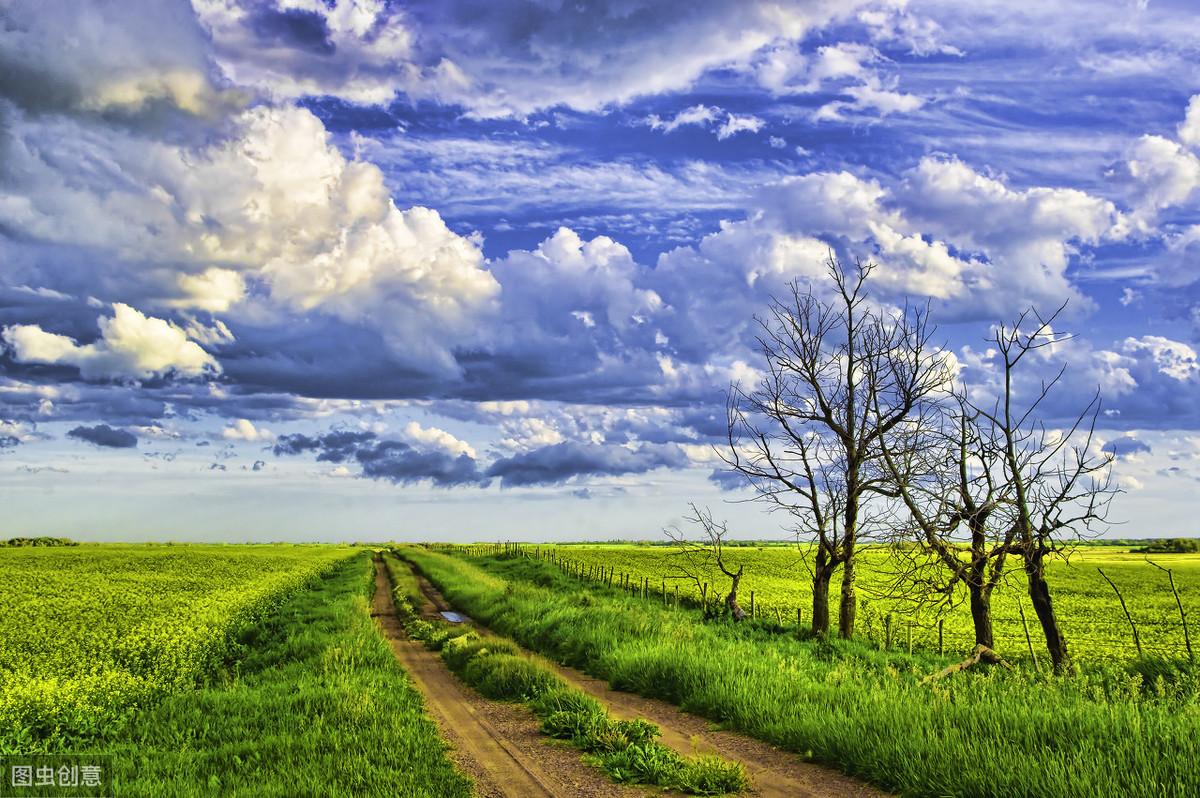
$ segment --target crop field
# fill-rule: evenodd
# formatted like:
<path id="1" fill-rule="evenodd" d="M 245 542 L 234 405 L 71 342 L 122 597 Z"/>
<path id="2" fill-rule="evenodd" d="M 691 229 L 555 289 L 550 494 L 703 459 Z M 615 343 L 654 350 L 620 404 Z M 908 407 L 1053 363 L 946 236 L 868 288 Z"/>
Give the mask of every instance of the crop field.
<path id="1" fill-rule="evenodd" d="M 1145 555 L 1111 547 L 1079 547 L 1066 562 L 1054 562 L 1048 578 L 1073 657 L 1080 661 L 1133 660 L 1139 655 L 1118 597 L 1097 569 L 1101 568 L 1120 590 L 1138 632 L 1144 657 L 1181 658 L 1187 656 L 1182 621 L 1166 574 L 1147 562 Z M 938 621 L 943 620 L 943 647 L 948 653 L 969 650 L 974 644 L 969 611 L 964 602 L 949 610 L 919 609 L 901 599 L 885 596 L 889 566 L 887 558 L 880 550 L 864 549 L 860 554 L 858 585 L 860 609 L 856 634 L 879 644 L 886 643 L 890 623 L 892 646 L 907 646 L 910 634 L 914 648 L 937 649 Z M 727 547 L 726 556 L 733 568 L 746 567 L 738 598 L 747 609 L 753 590 L 757 615 L 795 625 L 799 609 L 806 625 L 811 619 L 811 588 L 802 552 L 793 546 Z M 679 557 L 671 547 L 642 545 L 571 545 L 533 548 L 582 567 L 585 578 L 613 568 L 615 580 L 628 573 L 636 585 L 648 579 L 650 593 L 660 596 L 665 582 L 668 597 L 700 598 L 694 583 L 680 578 Z M 992 596 L 997 650 L 1014 660 L 1029 657 L 1021 611 L 1025 613 L 1036 656 L 1045 656 L 1038 643 L 1040 632 L 1026 595 L 1023 573 L 1015 569 Z M 1185 612 L 1200 612 L 1200 554 L 1163 554 L 1149 556 L 1152 561 L 1172 571 Z M 713 567 L 703 578 L 723 597 L 729 581 Z M 840 571 L 831 585 L 831 611 L 835 613 Z"/>
<path id="2" fill-rule="evenodd" d="M 235 546 L 107 546 L 0 548 L 0 708 L 0 752 L 61 749 L 108 733 L 156 698 L 201 684 L 238 652 L 237 634 L 276 609 L 292 593 L 354 551 L 346 547 L 273 545 Z"/>

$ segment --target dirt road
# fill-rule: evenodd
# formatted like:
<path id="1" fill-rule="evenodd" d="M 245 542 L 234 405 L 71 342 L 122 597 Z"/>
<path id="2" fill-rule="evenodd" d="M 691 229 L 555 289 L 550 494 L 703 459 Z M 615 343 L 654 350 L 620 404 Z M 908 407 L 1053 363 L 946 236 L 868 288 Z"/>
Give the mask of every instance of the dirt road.
<path id="1" fill-rule="evenodd" d="M 528 710 L 515 705 L 487 700 L 462 684 L 446 668 L 439 656 L 407 638 L 391 604 L 391 581 L 381 560 L 375 562 L 376 589 L 372 611 L 395 655 L 424 696 L 428 710 L 452 748 L 451 756 L 459 767 L 476 781 L 476 795 L 492 798 L 639 798 L 646 795 L 646 790 L 614 784 L 600 771 L 584 765 L 577 750 L 553 743 L 540 734 L 538 722 Z"/>
<path id="2" fill-rule="evenodd" d="M 603 702 L 615 717 L 626 719 L 641 717 L 656 723 L 662 731 L 662 742 L 684 755 L 699 753 L 715 754 L 744 764 L 754 783 L 749 795 L 765 798 L 885 798 L 886 793 L 825 766 L 804 762 L 794 753 L 783 751 L 763 742 L 738 733 L 713 729 L 707 720 L 685 712 L 669 703 L 614 690 L 604 681 L 528 652 L 550 666 L 564 679 Z M 422 574 L 415 572 L 422 592 L 432 607 L 424 611 L 431 615 L 454 608 Z M 467 618 L 482 633 L 491 634 L 489 629 Z"/>

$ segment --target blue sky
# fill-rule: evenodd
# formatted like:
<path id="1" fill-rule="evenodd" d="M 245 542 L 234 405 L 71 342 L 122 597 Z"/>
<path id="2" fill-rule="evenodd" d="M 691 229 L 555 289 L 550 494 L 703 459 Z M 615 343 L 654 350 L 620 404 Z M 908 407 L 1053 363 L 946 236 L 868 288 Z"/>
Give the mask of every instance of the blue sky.
<path id="1" fill-rule="evenodd" d="M 753 318 L 795 278 L 821 287 L 824 253 L 878 262 L 874 301 L 928 300 L 967 383 L 987 388 L 997 365 L 984 341 L 991 324 L 1068 302 L 1060 327 L 1076 335 L 1037 363 L 1029 383 L 1069 367 L 1047 419 L 1058 424 L 1099 388 L 1106 400 L 1097 444 L 1117 447 L 1113 536 L 1191 533 L 1200 444 L 1200 16 L 1188 2 L 832 0 L 667 2 L 253 0 L 12 2 L 0 6 L 0 485 L 7 533 L 61 533 L 83 539 L 654 538 L 694 501 L 712 506 L 742 536 L 782 536 L 779 522 L 715 475 L 728 384 L 754 380 Z"/>

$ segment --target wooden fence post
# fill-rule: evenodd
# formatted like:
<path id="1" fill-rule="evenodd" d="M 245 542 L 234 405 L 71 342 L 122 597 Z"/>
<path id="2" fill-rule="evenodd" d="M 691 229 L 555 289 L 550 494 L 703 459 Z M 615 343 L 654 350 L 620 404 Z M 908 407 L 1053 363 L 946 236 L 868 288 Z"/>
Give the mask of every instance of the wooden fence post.
<path id="1" fill-rule="evenodd" d="M 944 655 L 944 639 L 943 635 L 944 629 L 944 619 L 939 619 L 938 624 L 938 652 L 939 656 Z"/>

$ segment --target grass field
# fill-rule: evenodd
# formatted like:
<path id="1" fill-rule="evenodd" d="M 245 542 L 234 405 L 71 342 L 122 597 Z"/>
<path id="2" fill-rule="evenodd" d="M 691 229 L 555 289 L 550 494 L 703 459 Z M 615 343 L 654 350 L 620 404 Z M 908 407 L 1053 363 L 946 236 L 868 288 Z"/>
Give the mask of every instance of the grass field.
<path id="1" fill-rule="evenodd" d="M 1145 561 L 1147 556 L 1109 547 L 1079 547 L 1067 563 L 1055 562 L 1050 569 L 1051 588 L 1073 656 L 1080 660 L 1132 660 L 1138 657 L 1131 631 L 1115 593 L 1096 570 L 1101 567 L 1122 592 L 1137 627 L 1145 655 L 1169 658 L 1186 657 L 1185 641 L 1178 609 L 1166 575 Z M 974 642 L 969 610 L 965 603 L 940 615 L 928 610 L 921 613 L 903 601 L 881 597 L 888 563 L 882 552 L 865 549 L 860 554 L 859 576 L 860 610 L 857 634 L 881 644 L 886 637 L 885 624 L 890 613 L 893 645 L 907 647 L 910 624 L 914 646 L 937 649 L 939 616 L 944 618 L 944 646 L 947 651 L 969 651 Z M 799 549 L 787 546 L 728 548 L 725 553 L 733 568 L 746 566 L 740 594 L 741 603 L 748 608 L 751 590 L 760 616 L 795 624 L 799 607 L 807 625 L 811 620 L 811 592 L 809 578 Z M 634 583 L 646 578 L 657 595 L 666 581 L 668 594 L 673 598 L 677 584 L 683 596 L 699 597 L 691 583 L 671 578 L 679 575 L 671 548 L 658 546 L 613 545 L 573 545 L 532 547 L 584 565 L 633 575 Z M 1023 574 L 1016 570 L 994 593 L 993 607 L 997 649 L 1013 660 L 1029 657 L 1018 601 L 1023 602 L 1036 654 L 1044 658 L 1036 622 L 1026 596 Z M 1172 570 L 1185 610 L 1200 612 L 1200 554 L 1154 555 L 1151 560 Z M 713 569 L 706 577 L 715 590 L 727 591 L 729 581 Z M 840 572 L 834 578 L 831 594 L 832 610 L 835 614 Z M 1193 629 L 1193 640 L 1200 645 L 1199 629 Z"/>
<path id="2" fill-rule="evenodd" d="M 465 798 L 472 794 L 470 782 L 452 767 L 435 726 L 424 714 L 422 700 L 375 627 L 368 600 L 374 584 L 369 552 L 362 552 L 349 560 L 343 560 L 312 588 L 298 592 L 238 638 L 246 654 L 227 683 L 174 694 L 135 716 L 119 735 L 101 744 L 116 768 L 116 794 L 122 798 L 217 796 L 371 798 Z"/>
<path id="3" fill-rule="evenodd" d="M 109 545 L 53 548 L 0 548 L 0 709 L 0 752 L 61 750 L 115 731 L 136 711 L 173 692 L 194 687 L 222 674 L 225 664 L 245 648 L 236 641 L 239 634 L 277 609 L 291 594 L 353 552 L 351 548 L 332 546 L 157 546 Z"/>
<path id="4" fill-rule="evenodd" d="M 1116 664 L 1089 666 L 1072 678 L 1058 678 L 1025 670 L 966 673 L 926 686 L 920 679 L 951 661 L 932 654 L 884 651 L 864 642 L 805 640 L 760 626 L 702 622 L 699 610 L 674 608 L 567 577 L 547 562 L 531 559 L 463 558 L 411 547 L 404 551 L 456 605 L 529 647 L 607 679 L 616 687 L 663 699 L 784 748 L 836 766 L 903 795 L 988 796 L 1193 796 L 1200 793 L 1200 707 L 1195 673 L 1182 668 L 1150 679 Z"/>

